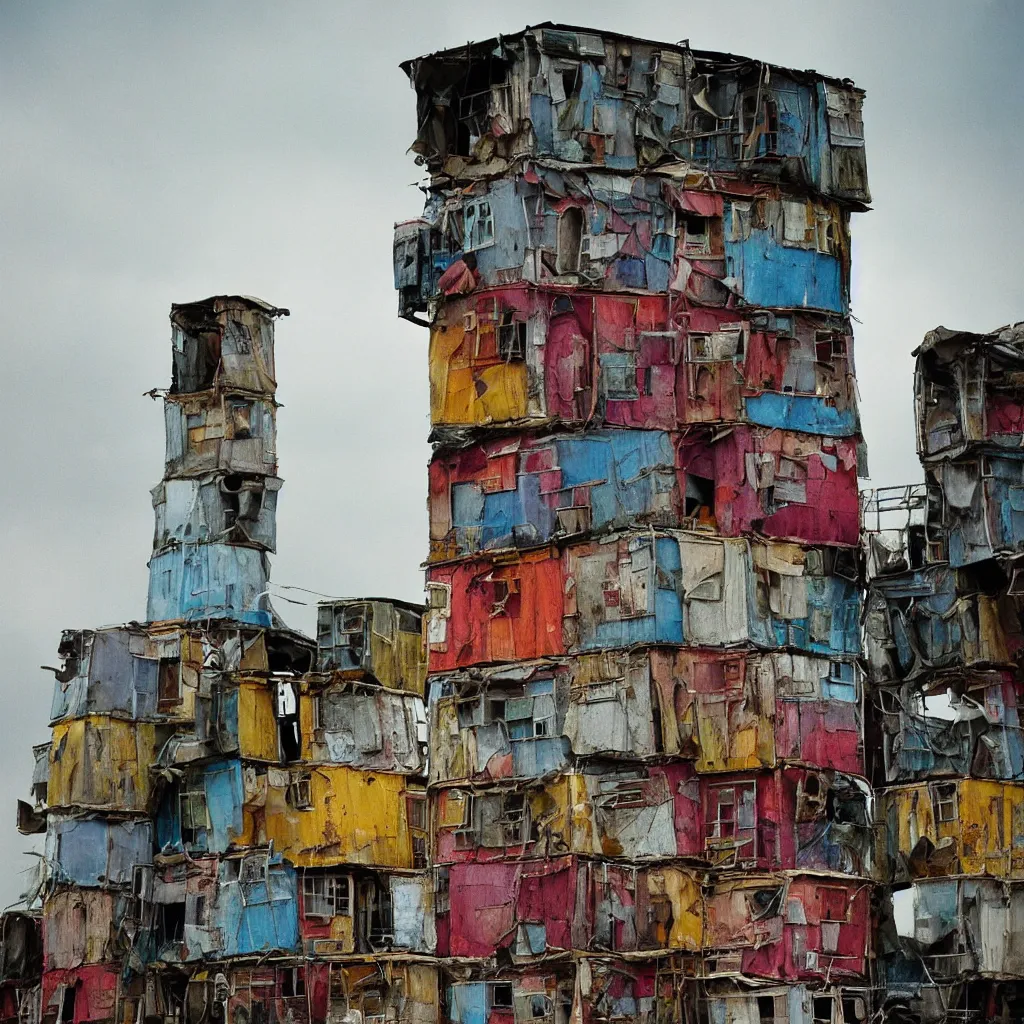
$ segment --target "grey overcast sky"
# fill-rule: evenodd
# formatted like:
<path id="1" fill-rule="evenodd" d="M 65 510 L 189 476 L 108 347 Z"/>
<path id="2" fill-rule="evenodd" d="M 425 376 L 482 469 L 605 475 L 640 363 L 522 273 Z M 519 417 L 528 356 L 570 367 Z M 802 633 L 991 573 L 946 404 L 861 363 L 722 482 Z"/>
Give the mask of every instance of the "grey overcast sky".
<path id="1" fill-rule="evenodd" d="M 606 0 L 463 4 L 202 2 L 5 0 L 0 1 L 0 269 L 4 469 L 0 537 L 3 713 L 0 719 L 0 906 L 17 898 L 29 843 L 15 833 L 15 798 L 28 793 L 31 743 L 45 740 L 52 678 L 37 667 L 54 661 L 60 630 L 143 618 L 152 521 L 148 489 L 162 476 L 162 409 L 142 393 L 170 381 L 168 305 L 220 293 L 251 293 L 293 310 L 278 326 L 279 450 L 283 478 L 274 581 L 334 595 L 381 594 L 419 600 L 426 540 L 427 383 L 425 331 L 396 319 L 390 261 L 392 225 L 421 211 L 417 169 L 405 151 L 414 134 L 414 97 L 397 64 L 413 56 L 551 19 L 731 52 L 853 79 L 869 93 L 864 111 L 874 211 L 855 217 L 853 297 L 861 404 L 875 486 L 919 479 L 912 436 L 910 351 L 932 325 L 989 329 L 1024 316 L 1021 273 L 1024 80 L 1019 61 L 1024 15 L 1021 0 L 848 0 L 637 3 Z M 313 609 L 277 603 L 291 625 L 312 629 Z"/>

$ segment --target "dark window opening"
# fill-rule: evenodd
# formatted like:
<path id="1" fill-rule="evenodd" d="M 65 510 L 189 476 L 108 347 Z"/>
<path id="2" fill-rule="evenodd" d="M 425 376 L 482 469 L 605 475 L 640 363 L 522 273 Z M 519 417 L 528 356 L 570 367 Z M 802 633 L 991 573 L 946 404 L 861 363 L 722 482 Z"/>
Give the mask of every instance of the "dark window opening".
<path id="1" fill-rule="evenodd" d="M 579 63 L 572 66 L 561 71 L 561 76 L 564 94 L 567 100 L 573 97 L 581 88 L 581 69 Z"/>
<path id="2" fill-rule="evenodd" d="M 709 255 L 711 251 L 710 223 L 708 218 L 687 216 L 683 218 L 684 238 L 683 255 L 694 256 Z"/>
<path id="3" fill-rule="evenodd" d="M 496 983 L 491 986 L 491 1007 L 494 1009 L 506 1009 L 511 1010 L 513 1007 L 513 998 L 512 985 L 509 983 Z"/>
<path id="4" fill-rule="evenodd" d="M 186 904 L 182 903 L 160 904 L 158 922 L 158 948 L 168 944 L 179 943 L 183 941 L 186 918 Z"/>
<path id="5" fill-rule="evenodd" d="M 774 997 L 768 996 L 757 997 L 758 1017 L 760 1024 L 774 1024 L 775 1020 L 775 1002 Z"/>
<path id="6" fill-rule="evenodd" d="M 159 662 L 158 679 L 158 710 L 163 711 L 171 710 L 181 703 L 180 658 L 161 658 Z"/>
<path id="7" fill-rule="evenodd" d="M 812 1017 L 814 1024 L 832 1024 L 832 1009 L 833 1003 L 831 997 L 814 997 L 813 1002 L 813 1006 Z"/>
<path id="8" fill-rule="evenodd" d="M 282 971 L 280 992 L 282 997 L 287 998 L 305 996 L 305 973 L 303 968 L 287 968 Z"/>
<path id="9" fill-rule="evenodd" d="M 690 517 L 699 515 L 702 507 L 710 513 L 714 507 L 715 480 L 687 473 L 685 479 L 685 516 Z"/>
<path id="10" fill-rule="evenodd" d="M 64 1024 L 70 1024 L 74 1021 L 75 1015 L 75 1008 L 77 989 L 77 985 L 72 985 L 65 988 L 61 1001 L 60 1012 L 60 1021 Z"/>

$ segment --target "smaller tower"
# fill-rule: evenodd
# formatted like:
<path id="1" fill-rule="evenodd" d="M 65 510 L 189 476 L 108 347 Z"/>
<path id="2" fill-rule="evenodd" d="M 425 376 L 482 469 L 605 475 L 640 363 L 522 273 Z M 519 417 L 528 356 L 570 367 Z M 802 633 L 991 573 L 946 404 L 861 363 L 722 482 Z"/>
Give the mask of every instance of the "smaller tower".
<path id="1" fill-rule="evenodd" d="M 283 482 L 277 475 L 274 345 L 274 320 L 290 312 L 249 296 L 216 296 L 197 302 L 171 305 L 173 359 L 171 388 L 165 395 L 166 455 L 164 477 L 152 493 L 156 520 L 147 609 L 148 621 L 224 619 L 269 627 L 274 619 L 267 592 L 269 573 L 268 553 L 275 551 L 277 494 Z"/>

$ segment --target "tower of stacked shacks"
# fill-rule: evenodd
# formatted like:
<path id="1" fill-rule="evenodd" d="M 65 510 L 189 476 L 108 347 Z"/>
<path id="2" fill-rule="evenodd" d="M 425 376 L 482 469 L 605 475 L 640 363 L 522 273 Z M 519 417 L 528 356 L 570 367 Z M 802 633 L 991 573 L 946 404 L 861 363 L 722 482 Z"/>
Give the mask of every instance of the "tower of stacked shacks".
<path id="1" fill-rule="evenodd" d="M 1019 708 L 1024 685 L 1021 669 L 1024 566 L 1024 323 L 983 334 L 934 329 L 916 351 L 915 398 L 918 449 L 926 482 L 866 493 L 864 539 L 868 580 L 865 637 L 870 680 L 872 774 L 888 845 L 889 882 L 893 889 L 894 927 L 880 934 L 879 955 L 890 1004 L 908 1006 L 917 1022 L 1024 1020 L 1024 747 Z"/>
<path id="2" fill-rule="evenodd" d="M 431 434 L 427 592 L 429 783 L 443 1016 L 456 1024 L 635 1022 L 639 1024 L 847 1024 L 869 1020 L 873 965 L 871 938 L 875 834 L 864 760 L 857 549 L 859 431 L 849 310 L 850 214 L 868 202 L 860 91 L 847 82 L 739 57 L 548 23 L 407 62 L 419 119 L 414 151 L 429 175 L 423 218 L 396 226 L 395 268 L 401 315 L 429 327 Z"/>
<path id="3" fill-rule="evenodd" d="M 19 804 L 19 825 L 25 833 L 45 833 L 45 873 L 41 882 L 43 963 L 40 1010 L 22 1013 L 19 1024 L 131 1024 L 263 1024 L 370 1020 L 434 1023 L 437 1009 L 433 936 L 424 793 L 426 747 L 420 607 L 376 598 L 322 603 L 317 643 L 284 627 L 270 606 L 268 553 L 275 549 L 277 478 L 274 321 L 286 311 L 251 298 L 221 296 L 172 308 L 173 380 L 164 396 L 167 447 L 164 478 L 153 492 L 156 522 L 147 622 L 63 633 L 52 712 L 52 742 L 38 747 L 32 803 Z M 4 924 L 3 981 L 19 978 L 14 956 L 32 957 L 29 939 L 8 948 L 9 921 Z"/>

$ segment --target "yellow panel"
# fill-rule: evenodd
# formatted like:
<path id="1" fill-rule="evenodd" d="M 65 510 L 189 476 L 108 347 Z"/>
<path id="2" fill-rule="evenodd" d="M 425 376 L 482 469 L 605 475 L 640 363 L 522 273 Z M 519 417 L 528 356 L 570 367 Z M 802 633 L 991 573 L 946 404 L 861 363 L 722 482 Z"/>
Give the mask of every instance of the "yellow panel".
<path id="1" fill-rule="evenodd" d="M 57 724 L 53 727 L 47 800 L 51 807 L 81 806 L 137 811 L 146 811 L 150 793 L 149 765 L 156 761 L 156 733 L 154 724 L 133 722 L 96 715 Z"/>
<path id="2" fill-rule="evenodd" d="M 673 916 L 668 945 L 671 949 L 700 950 L 703 940 L 703 901 L 700 883 L 693 874 L 676 868 L 659 869 L 652 869 L 649 879 L 649 887 L 652 894 L 663 892 L 671 901 Z"/>
<path id="3" fill-rule="evenodd" d="M 238 685 L 238 736 L 240 756 L 275 762 L 278 758 L 277 725 L 274 710 L 274 700 L 270 685 L 261 680 L 242 679 Z"/>
<path id="4" fill-rule="evenodd" d="M 412 868 L 412 843 L 408 827 L 405 795 L 408 790 L 404 776 L 361 771 L 337 765 L 321 765 L 311 771 L 312 810 L 297 810 L 287 802 L 287 786 L 268 784 L 265 810 L 265 834 L 276 850 L 297 866 L 326 866 L 346 863 L 401 868 Z"/>

